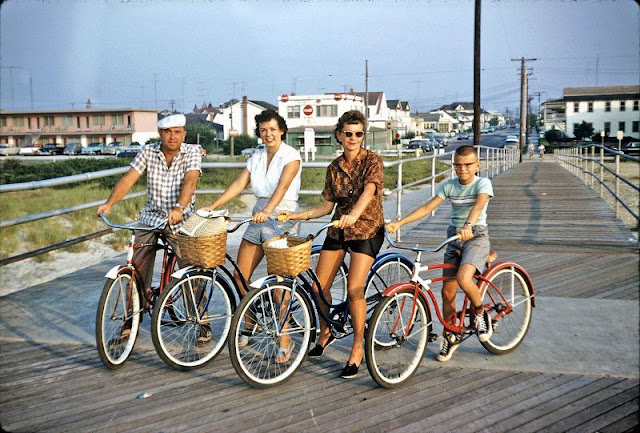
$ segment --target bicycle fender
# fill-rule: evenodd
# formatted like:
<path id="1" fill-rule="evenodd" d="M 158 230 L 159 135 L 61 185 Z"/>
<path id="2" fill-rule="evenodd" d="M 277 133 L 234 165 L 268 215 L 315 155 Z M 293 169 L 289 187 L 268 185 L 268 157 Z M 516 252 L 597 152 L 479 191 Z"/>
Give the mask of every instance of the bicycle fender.
<path id="1" fill-rule="evenodd" d="M 283 276 L 273 275 L 274 274 L 263 277 L 252 282 L 249 286 L 251 288 L 259 288 L 265 285 L 266 283 L 275 282 L 292 281 L 288 278 L 282 277 Z"/>
<path id="2" fill-rule="evenodd" d="M 403 254 L 396 252 L 387 252 L 377 256 L 375 262 L 376 264 L 380 264 L 387 261 L 389 259 L 400 259 L 401 262 L 405 264 L 411 269 L 413 265 L 413 262 Z"/>
<path id="3" fill-rule="evenodd" d="M 397 283 L 387 288 L 383 291 L 382 296 L 393 296 L 400 291 L 407 289 L 412 290 L 416 290 L 416 283 L 412 282 L 400 282 L 402 283 Z"/>
<path id="4" fill-rule="evenodd" d="M 193 266 L 187 266 L 176 271 L 171 275 L 173 278 L 180 279 L 187 273 L 197 268 Z"/>
<path id="5" fill-rule="evenodd" d="M 105 274 L 105 278 L 111 279 L 115 279 L 118 275 L 120 270 L 122 269 L 126 269 L 128 267 L 121 265 L 117 265 L 112 268 Z"/>
<path id="6" fill-rule="evenodd" d="M 535 289 L 531 278 L 525 269 L 517 263 L 509 261 L 501 261 L 491 265 L 486 271 L 482 274 L 484 278 L 489 279 L 496 273 L 502 269 L 507 268 L 514 268 L 525 280 L 529 285 L 531 289 L 532 305 L 534 307 L 536 306 L 536 302 Z M 479 287 L 481 291 L 484 287 L 487 283 L 481 281 Z"/>

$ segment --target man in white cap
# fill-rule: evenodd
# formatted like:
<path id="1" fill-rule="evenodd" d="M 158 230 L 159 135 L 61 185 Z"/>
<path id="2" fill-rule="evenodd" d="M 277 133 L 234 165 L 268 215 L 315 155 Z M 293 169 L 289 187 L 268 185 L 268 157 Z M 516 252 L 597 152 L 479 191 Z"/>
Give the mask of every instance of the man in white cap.
<path id="1" fill-rule="evenodd" d="M 149 226 L 155 226 L 166 220 L 168 223 L 162 231 L 178 256 L 180 264 L 180 256 L 177 246 L 175 234 L 184 222 L 194 211 L 195 191 L 201 172 L 201 155 L 196 146 L 185 144 L 186 131 L 185 127 L 186 119 L 183 114 L 175 114 L 159 119 L 158 128 L 161 141 L 144 146 L 131 163 L 131 167 L 115 186 L 106 202 L 97 208 L 97 214 L 103 213 L 108 216 L 113 205 L 123 198 L 146 170 L 147 174 L 147 202 L 140 216 L 140 223 Z M 150 290 L 155 256 L 155 245 L 160 235 L 156 232 L 139 230 L 135 232 L 136 247 L 133 259 L 143 281 L 145 290 Z M 126 325 L 122 332 L 127 332 Z"/>

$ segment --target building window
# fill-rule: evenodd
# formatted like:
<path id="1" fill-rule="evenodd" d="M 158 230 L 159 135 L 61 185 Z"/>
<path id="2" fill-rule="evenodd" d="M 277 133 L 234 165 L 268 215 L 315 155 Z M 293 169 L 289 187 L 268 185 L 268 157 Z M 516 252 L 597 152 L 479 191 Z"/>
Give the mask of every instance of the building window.
<path id="1" fill-rule="evenodd" d="M 632 124 L 632 132 L 636 133 L 640 132 L 640 121 L 633 121 Z"/>
<path id="2" fill-rule="evenodd" d="M 99 126 L 104 126 L 105 124 L 105 116 L 103 115 L 94 115 L 93 117 L 92 115 L 93 120 L 93 124 Z"/>
<path id="3" fill-rule="evenodd" d="M 578 113 L 579 111 L 579 104 L 578 102 L 574 102 L 574 112 Z"/>
<path id="4" fill-rule="evenodd" d="M 573 129 L 575 135 L 575 131 L 579 128 L 579 123 L 573 123 Z"/>
<path id="5" fill-rule="evenodd" d="M 606 102 L 605 103 L 605 112 L 610 112 L 611 110 L 611 103 L 612 102 L 608 101 Z"/>
<path id="6" fill-rule="evenodd" d="M 54 116 L 43 116 L 43 126 L 47 127 L 49 126 L 53 126 L 54 124 Z"/>
<path id="7" fill-rule="evenodd" d="M 605 122 L 604 125 L 605 136 L 609 136 L 611 128 L 611 122 Z"/>
<path id="8" fill-rule="evenodd" d="M 62 116 L 61 121 L 62 128 L 63 127 L 69 127 L 73 126 L 73 117 L 71 116 Z"/>
<path id="9" fill-rule="evenodd" d="M 588 102 L 588 112 L 593 112 L 593 102 Z"/>
<path id="10" fill-rule="evenodd" d="M 287 109 L 287 117 L 290 118 L 300 118 L 300 106 L 288 106 Z"/>
<path id="11" fill-rule="evenodd" d="M 625 132 L 625 122 L 619 122 L 618 130 L 624 132 Z"/>
<path id="12" fill-rule="evenodd" d="M 3 116 L 4 117 L 0 117 L 0 127 L 7 127 L 7 118 Z"/>
<path id="13" fill-rule="evenodd" d="M 319 105 L 315 108 L 317 109 L 318 117 L 337 117 L 337 112 L 338 108 L 337 105 Z"/>
<path id="14" fill-rule="evenodd" d="M 111 118 L 112 125 L 124 125 L 124 118 L 123 114 L 113 114 L 112 113 Z"/>
<path id="15" fill-rule="evenodd" d="M 640 101 L 636 100 L 633 103 L 633 111 L 638 111 L 639 109 L 639 105 Z"/>
<path id="16" fill-rule="evenodd" d="M 620 101 L 620 111 L 622 112 L 626 111 L 626 101 Z"/>
<path id="17" fill-rule="evenodd" d="M 13 119 L 12 117 L 12 122 L 13 126 L 18 127 L 24 127 L 24 117 L 14 117 Z"/>
<path id="18" fill-rule="evenodd" d="M 28 129 L 31 129 L 32 127 L 31 123 L 31 119 L 29 116 L 27 119 L 27 125 Z"/>
<path id="19" fill-rule="evenodd" d="M 77 122 L 76 124 L 78 129 L 82 128 L 81 127 L 81 123 L 80 116 L 77 116 L 76 118 Z"/>

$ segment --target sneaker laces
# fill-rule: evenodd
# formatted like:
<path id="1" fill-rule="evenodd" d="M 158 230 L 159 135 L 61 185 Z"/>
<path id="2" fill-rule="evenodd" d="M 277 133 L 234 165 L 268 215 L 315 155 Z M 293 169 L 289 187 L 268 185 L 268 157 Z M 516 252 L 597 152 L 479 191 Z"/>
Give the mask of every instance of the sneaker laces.
<path id="1" fill-rule="evenodd" d="M 440 352 L 441 355 L 447 355 L 449 351 L 451 344 L 449 340 L 445 335 L 442 339 L 441 347 Z"/>
<path id="2" fill-rule="evenodd" d="M 484 333 L 488 332 L 488 327 L 486 321 L 485 322 L 484 312 L 480 314 L 476 314 L 475 321 L 475 326 L 478 333 Z"/>

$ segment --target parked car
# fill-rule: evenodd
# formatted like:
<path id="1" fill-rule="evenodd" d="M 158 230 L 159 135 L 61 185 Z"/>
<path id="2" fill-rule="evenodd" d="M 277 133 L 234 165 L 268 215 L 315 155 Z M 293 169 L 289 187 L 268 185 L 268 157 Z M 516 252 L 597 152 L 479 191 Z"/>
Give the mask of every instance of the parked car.
<path id="1" fill-rule="evenodd" d="M 87 147 L 83 148 L 81 152 L 82 155 L 98 155 L 102 154 L 104 149 L 104 145 L 101 143 L 90 143 Z"/>
<path id="2" fill-rule="evenodd" d="M 63 151 L 63 155 L 78 155 L 82 152 L 82 147 L 80 143 L 69 143 L 64 147 Z"/>
<path id="3" fill-rule="evenodd" d="M 48 143 L 43 145 L 40 149 L 39 154 L 42 155 L 62 155 L 64 150 L 64 147 L 55 143 Z"/>
<path id="4" fill-rule="evenodd" d="M 459 132 L 457 136 L 457 140 L 468 140 L 470 137 L 468 133 L 466 132 Z"/>
<path id="5" fill-rule="evenodd" d="M 481 134 L 485 134 L 489 132 L 488 129 L 484 128 L 483 127 L 480 131 Z"/>
<path id="6" fill-rule="evenodd" d="M 20 148 L 18 155 L 26 155 L 30 156 L 37 155 L 40 149 L 40 145 L 38 144 L 28 144 L 24 147 Z"/>
<path id="7" fill-rule="evenodd" d="M 117 154 L 118 150 L 120 150 L 123 146 L 124 148 L 123 143 L 119 142 L 112 142 L 103 147 L 102 154 L 115 155 Z"/>
<path id="8" fill-rule="evenodd" d="M 406 147 L 409 149 L 422 149 L 422 151 L 426 153 L 427 152 L 432 151 L 434 148 L 434 142 L 431 141 L 426 139 L 414 139 L 416 140 L 411 140 L 408 146 Z"/>
<path id="9" fill-rule="evenodd" d="M 246 156 L 244 157 L 248 158 L 255 153 L 255 152 L 264 148 L 264 145 L 258 145 L 257 147 L 253 148 L 254 147 L 248 148 L 246 148 L 241 151 L 241 155 Z"/>
<path id="10" fill-rule="evenodd" d="M 4 143 L 0 143 L 0 156 L 4 156 L 17 155 L 19 152 L 20 148 L 15 146 L 12 146 L 8 144 Z"/>
<path id="11" fill-rule="evenodd" d="M 621 147 L 621 151 L 626 154 L 634 156 L 640 156 L 640 142 L 630 142 L 623 144 Z"/>
<path id="12" fill-rule="evenodd" d="M 127 147 L 124 147 L 117 151 L 116 156 L 122 158 L 131 158 L 135 157 L 138 153 L 141 147 L 139 146 L 131 146 Z"/>

